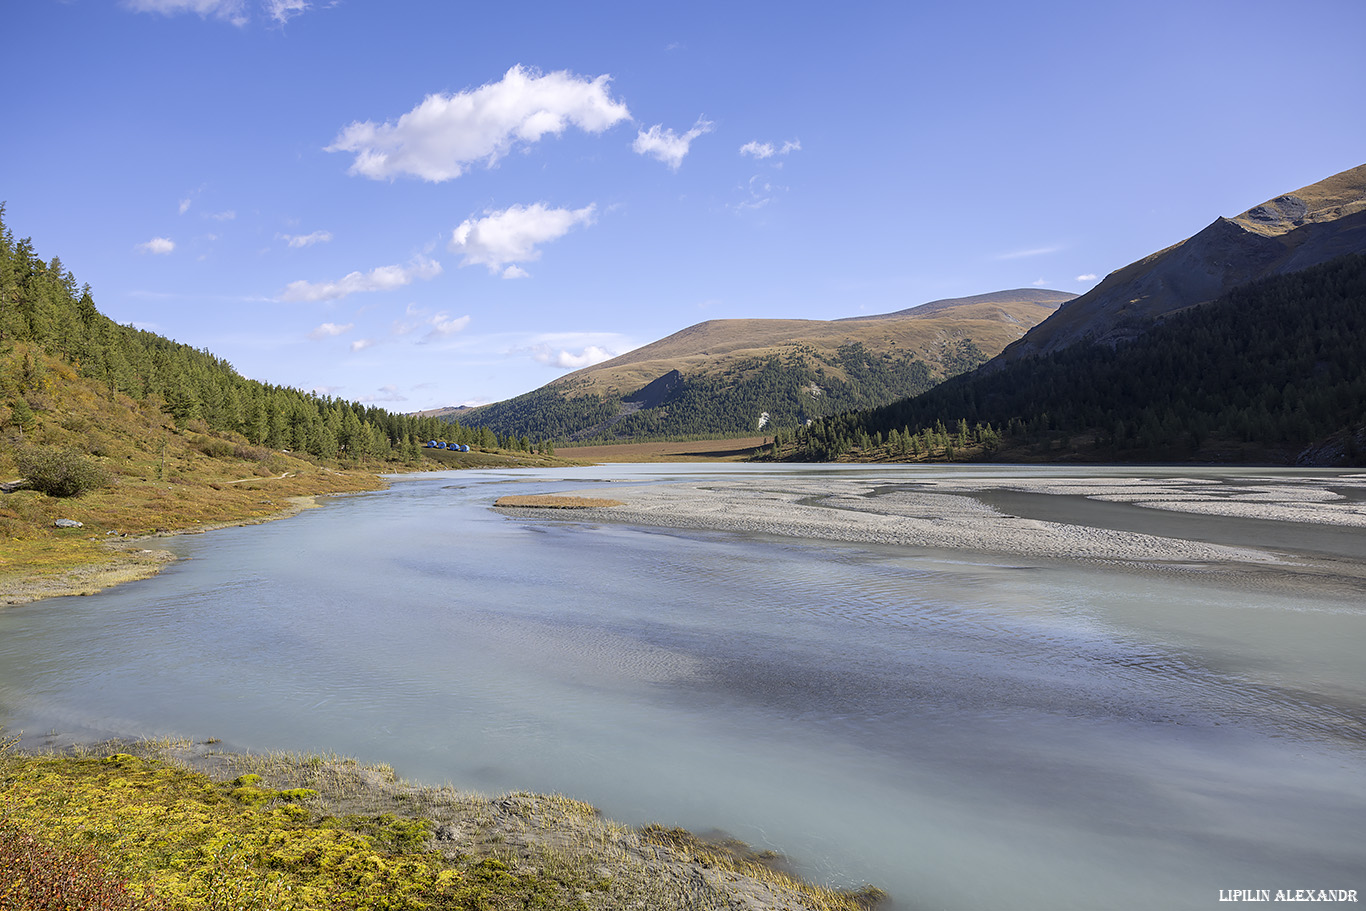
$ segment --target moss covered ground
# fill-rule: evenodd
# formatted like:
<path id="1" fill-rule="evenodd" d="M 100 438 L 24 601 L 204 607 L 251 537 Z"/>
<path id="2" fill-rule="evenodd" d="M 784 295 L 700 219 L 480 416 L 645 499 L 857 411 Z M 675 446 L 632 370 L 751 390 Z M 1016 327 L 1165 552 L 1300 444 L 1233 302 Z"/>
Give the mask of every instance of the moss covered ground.
<path id="1" fill-rule="evenodd" d="M 617 908 L 859 909 L 877 903 L 877 890 L 848 894 L 815 887 L 776 871 L 776 855 L 755 853 L 736 841 L 707 842 L 680 830 L 654 827 L 636 831 L 604 820 L 587 804 L 557 796 L 513 794 L 497 798 L 405 785 L 389 770 L 335 757 L 215 753 L 200 744 L 111 744 L 61 755 L 15 754 L 0 756 L 0 908 L 225 909 L 458 909 L 472 911 L 533 908 L 581 911 Z"/>

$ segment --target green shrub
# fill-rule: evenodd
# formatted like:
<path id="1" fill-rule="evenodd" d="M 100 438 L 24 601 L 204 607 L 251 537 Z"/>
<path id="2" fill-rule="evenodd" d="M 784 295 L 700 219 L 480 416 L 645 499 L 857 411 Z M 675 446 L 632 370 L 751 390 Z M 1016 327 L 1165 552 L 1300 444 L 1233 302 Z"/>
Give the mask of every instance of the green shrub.
<path id="1" fill-rule="evenodd" d="M 216 437 L 206 436 L 199 436 L 191 438 L 191 445 L 200 452 L 212 458 L 226 458 L 234 455 L 235 446 L 231 442 Z"/>
<path id="2" fill-rule="evenodd" d="M 59 450 L 31 447 L 21 451 L 17 457 L 18 469 L 34 489 L 54 497 L 72 497 L 100 487 L 109 486 L 113 478 L 107 470 L 84 454 L 72 449 Z"/>

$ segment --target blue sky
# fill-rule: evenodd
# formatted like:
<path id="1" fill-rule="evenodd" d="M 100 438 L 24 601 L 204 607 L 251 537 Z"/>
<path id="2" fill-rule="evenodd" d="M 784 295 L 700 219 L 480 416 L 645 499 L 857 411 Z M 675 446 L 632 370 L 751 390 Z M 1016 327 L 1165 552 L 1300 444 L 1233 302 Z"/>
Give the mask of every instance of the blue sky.
<path id="1" fill-rule="evenodd" d="M 897 310 L 935 299 L 1034 285 L 1081 293 L 1110 271 L 1274 196 L 1366 162 L 1366 59 L 1354 41 L 1366 31 L 1366 5 L 1357 0 L 1101 3 L 613 3 L 477 4 L 438 0 L 25 0 L 5 10 L 0 185 L 8 225 L 90 284 L 102 312 L 227 358 L 246 376 L 406 411 L 507 398 L 705 319 L 743 317 L 829 319 Z"/>

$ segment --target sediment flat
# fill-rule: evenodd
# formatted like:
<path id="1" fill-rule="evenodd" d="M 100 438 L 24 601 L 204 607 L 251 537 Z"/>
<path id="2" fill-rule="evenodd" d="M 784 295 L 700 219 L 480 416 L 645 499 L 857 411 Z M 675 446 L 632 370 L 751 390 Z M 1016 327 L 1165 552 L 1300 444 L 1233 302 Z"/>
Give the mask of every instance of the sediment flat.
<path id="1" fill-rule="evenodd" d="M 1180 534 L 1154 534 L 1122 527 L 1054 521 L 1007 513 L 984 502 L 991 491 L 1008 491 L 1131 505 L 1147 512 L 1241 519 L 1309 526 L 1355 541 L 1366 541 L 1366 474 L 1326 477 L 1249 476 L 1235 481 L 1174 477 L 1098 478 L 1094 479 L 949 477 L 909 479 L 870 473 L 868 477 L 817 478 L 762 476 L 614 486 L 613 495 L 622 505 L 574 511 L 573 520 L 796 537 L 801 539 L 962 550 L 1035 559 L 1083 561 L 1134 568 L 1256 574 L 1264 577 L 1306 574 L 1335 585 L 1366 585 L 1364 561 L 1247 541 L 1216 543 Z M 531 510 L 499 509 L 508 514 L 532 515 Z"/>

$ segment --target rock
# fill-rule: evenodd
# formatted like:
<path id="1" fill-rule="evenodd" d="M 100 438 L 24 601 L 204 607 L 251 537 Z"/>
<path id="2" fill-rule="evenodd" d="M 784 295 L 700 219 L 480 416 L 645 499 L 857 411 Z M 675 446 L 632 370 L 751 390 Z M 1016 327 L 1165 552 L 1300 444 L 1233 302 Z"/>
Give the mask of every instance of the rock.
<path id="1" fill-rule="evenodd" d="M 59 519 L 54 521 L 53 526 L 61 528 L 78 528 L 83 527 L 83 523 L 75 520 L 67 519 Z"/>

